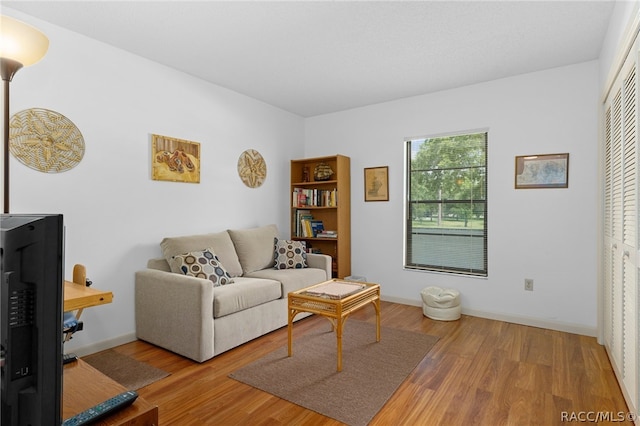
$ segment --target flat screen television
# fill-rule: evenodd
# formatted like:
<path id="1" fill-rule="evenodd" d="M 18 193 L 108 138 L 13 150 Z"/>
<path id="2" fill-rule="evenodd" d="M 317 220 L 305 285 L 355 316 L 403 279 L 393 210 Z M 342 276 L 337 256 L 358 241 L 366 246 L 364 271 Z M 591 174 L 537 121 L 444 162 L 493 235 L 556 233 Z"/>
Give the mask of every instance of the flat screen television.
<path id="1" fill-rule="evenodd" d="M 61 424 L 62 385 L 62 317 L 64 270 L 64 233 L 63 216 L 59 214 L 3 214 L 0 218 L 0 317 L 1 426 L 44 426 Z"/>

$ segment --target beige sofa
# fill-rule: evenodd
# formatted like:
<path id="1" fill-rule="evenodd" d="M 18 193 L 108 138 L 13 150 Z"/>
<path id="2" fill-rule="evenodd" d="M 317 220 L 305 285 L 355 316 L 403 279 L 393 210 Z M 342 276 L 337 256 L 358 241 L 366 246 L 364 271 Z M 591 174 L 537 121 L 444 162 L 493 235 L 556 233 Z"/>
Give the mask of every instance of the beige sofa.
<path id="1" fill-rule="evenodd" d="M 241 344 L 286 325 L 288 320 L 287 311 L 287 293 L 329 279 L 331 275 L 331 257 L 326 255 L 306 253 L 306 268 L 274 269 L 274 238 L 277 242 L 278 232 L 275 224 L 257 228 L 234 230 L 208 234 L 166 238 L 160 243 L 164 257 L 148 260 L 147 269 L 136 272 L 135 281 L 135 310 L 137 338 L 151 343 L 197 361 L 202 362 Z M 230 277 L 234 282 L 214 287 L 213 280 L 173 272 L 169 263 L 184 254 L 207 249 L 211 249 L 228 274 L 223 277 Z M 295 320 L 305 317 L 299 314 Z"/>

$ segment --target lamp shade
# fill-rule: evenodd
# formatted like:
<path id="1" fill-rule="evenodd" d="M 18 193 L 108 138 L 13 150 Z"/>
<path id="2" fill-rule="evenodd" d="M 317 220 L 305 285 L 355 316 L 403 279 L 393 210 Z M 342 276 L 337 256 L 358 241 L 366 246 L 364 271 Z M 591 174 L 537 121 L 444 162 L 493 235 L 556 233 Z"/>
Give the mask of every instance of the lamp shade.
<path id="1" fill-rule="evenodd" d="M 48 38 L 39 30 L 27 24 L 4 15 L 0 15 L 0 58 L 9 59 L 17 62 L 25 67 L 33 64 L 37 62 L 46 54 L 49 44 Z"/>

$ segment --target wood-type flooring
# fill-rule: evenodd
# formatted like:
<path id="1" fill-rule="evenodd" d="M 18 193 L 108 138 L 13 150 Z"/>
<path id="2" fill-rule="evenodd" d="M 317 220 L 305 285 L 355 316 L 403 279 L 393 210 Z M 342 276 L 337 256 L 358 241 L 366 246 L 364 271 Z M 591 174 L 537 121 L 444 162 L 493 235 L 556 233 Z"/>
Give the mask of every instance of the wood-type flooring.
<path id="1" fill-rule="evenodd" d="M 597 417 L 614 420 L 598 424 L 633 424 L 618 417 L 628 411 L 605 350 L 595 338 L 463 315 L 459 321 L 439 322 L 424 317 L 421 308 L 382 301 L 382 326 L 422 332 L 440 337 L 438 342 L 374 418 L 370 425 L 562 425 L 593 422 L 583 421 Z M 200 364 L 139 340 L 120 346 L 114 350 L 170 372 L 170 376 L 139 390 L 139 394 L 149 402 L 159 406 L 160 424 L 164 426 L 229 425 L 337 425 L 341 423 L 229 378 L 229 373 L 287 344 L 287 331 L 284 327 Z M 327 319 L 313 316 L 294 323 L 294 339 L 313 328 L 330 326 Z M 350 318 L 374 322 L 374 309 L 370 305 L 353 314 Z"/>

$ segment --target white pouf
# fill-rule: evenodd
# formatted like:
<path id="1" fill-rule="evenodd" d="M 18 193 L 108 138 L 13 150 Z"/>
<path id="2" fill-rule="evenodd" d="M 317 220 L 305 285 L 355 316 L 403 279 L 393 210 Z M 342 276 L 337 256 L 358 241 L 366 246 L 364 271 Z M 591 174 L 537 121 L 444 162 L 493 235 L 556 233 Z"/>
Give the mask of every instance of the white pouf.
<path id="1" fill-rule="evenodd" d="M 429 318 L 436 320 L 446 321 L 450 321 L 459 319 L 461 315 L 460 294 L 456 289 L 443 289 L 439 287 L 427 287 L 421 291 L 421 295 L 423 302 L 423 314 Z"/>

